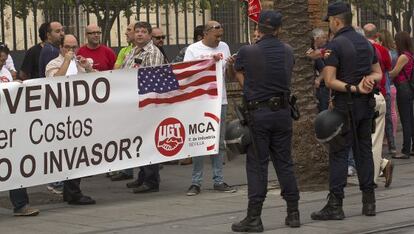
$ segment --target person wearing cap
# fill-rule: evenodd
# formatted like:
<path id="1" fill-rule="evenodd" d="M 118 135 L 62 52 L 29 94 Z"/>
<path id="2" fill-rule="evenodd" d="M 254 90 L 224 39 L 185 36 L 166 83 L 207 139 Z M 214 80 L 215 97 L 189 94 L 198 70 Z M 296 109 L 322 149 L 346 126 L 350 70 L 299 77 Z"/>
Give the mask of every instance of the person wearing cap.
<path id="1" fill-rule="evenodd" d="M 323 17 L 325 21 L 329 22 L 329 28 L 334 34 L 334 38 L 327 46 L 325 56 L 324 80 L 327 87 L 334 91 L 334 110 L 341 112 L 348 120 L 341 134 L 343 140 L 330 144 L 329 161 L 329 192 L 327 204 L 320 210 L 311 214 L 312 220 L 341 220 L 345 218 L 342 207 L 344 195 L 344 188 L 347 182 L 347 159 L 349 151 L 352 145 L 357 169 L 360 189 L 362 193 L 362 214 L 368 216 L 376 216 L 374 185 L 374 168 L 371 137 L 375 103 L 374 97 L 372 92 L 376 82 L 381 81 L 382 73 L 374 48 L 368 40 L 354 30 L 352 26 L 352 13 L 349 4 L 341 2 L 336 2 L 328 6 L 327 16 Z"/>
<path id="2" fill-rule="evenodd" d="M 260 39 L 254 44 L 241 47 L 235 59 L 234 68 L 236 72 L 235 76 L 243 88 L 244 108 L 248 109 L 248 124 L 253 143 L 248 146 L 246 165 L 248 188 L 248 204 L 247 215 L 243 220 L 232 225 L 232 230 L 236 232 L 263 232 L 261 217 L 262 206 L 267 193 L 269 155 L 273 163 L 281 189 L 281 195 L 287 204 L 287 216 L 285 220 L 286 225 L 292 227 L 300 227 L 300 220 L 298 206 L 299 192 L 294 171 L 294 166 L 291 155 L 292 125 L 291 111 L 288 101 L 290 93 L 292 72 L 294 63 L 293 51 L 290 46 L 281 42 L 278 38 L 281 31 L 282 15 L 279 11 L 262 11 L 259 17 L 258 30 Z"/>

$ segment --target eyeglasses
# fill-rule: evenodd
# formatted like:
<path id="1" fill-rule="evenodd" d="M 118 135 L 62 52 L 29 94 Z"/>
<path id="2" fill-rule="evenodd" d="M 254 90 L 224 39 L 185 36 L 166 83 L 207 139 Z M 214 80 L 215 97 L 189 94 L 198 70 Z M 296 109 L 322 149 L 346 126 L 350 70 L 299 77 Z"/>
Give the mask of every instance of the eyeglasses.
<path id="1" fill-rule="evenodd" d="M 218 24 L 216 25 L 214 25 L 208 28 L 208 30 L 215 29 L 219 29 L 223 28 L 222 25 Z"/>
<path id="2" fill-rule="evenodd" d="M 68 50 L 74 50 L 78 49 L 78 46 L 74 46 L 64 45 L 63 47 Z"/>
<path id="3" fill-rule="evenodd" d="M 93 32 L 87 32 L 88 35 L 96 34 L 99 35 L 103 32 L 99 31 L 95 31 Z"/>
<path id="4" fill-rule="evenodd" d="M 164 35 L 161 36 L 154 36 L 155 39 L 160 40 L 162 39 L 163 40 L 167 37 Z"/>

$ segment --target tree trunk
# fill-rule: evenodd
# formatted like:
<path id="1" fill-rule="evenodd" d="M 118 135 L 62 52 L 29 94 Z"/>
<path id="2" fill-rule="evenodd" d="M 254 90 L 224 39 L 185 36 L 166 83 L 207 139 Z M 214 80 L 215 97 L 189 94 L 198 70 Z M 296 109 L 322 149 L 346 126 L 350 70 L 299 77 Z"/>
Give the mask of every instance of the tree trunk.
<path id="1" fill-rule="evenodd" d="M 316 102 L 313 85 L 314 80 L 312 66 L 312 61 L 306 58 L 305 51 L 310 47 L 310 33 L 311 29 L 308 11 L 308 0 L 274 0 L 274 9 L 282 11 L 283 17 L 281 40 L 293 47 L 295 58 L 295 65 L 292 80 L 292 91 L 298 98 L 298 102 L 301 113 L 301 117 L 298 121 L 294 122 L 293 135 L 293 139 L 292 143 L 293 147 L 292 155 L 296 163 L 296 171 L 299 183 L 302 188 L 311 185 L 326 185 L 328 171 L 327 163 L 328 159 L 325 147 L 318 143 L 315 136 L 313 123 L 317 113 Z"/>

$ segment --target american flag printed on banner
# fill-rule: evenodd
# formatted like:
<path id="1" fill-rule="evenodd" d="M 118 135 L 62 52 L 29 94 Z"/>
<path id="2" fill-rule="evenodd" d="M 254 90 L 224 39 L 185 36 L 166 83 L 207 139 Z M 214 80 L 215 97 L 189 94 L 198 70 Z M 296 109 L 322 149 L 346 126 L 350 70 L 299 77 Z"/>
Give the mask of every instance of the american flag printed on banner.
<path id="1" fill-rule="evenodd" d="M 147 106 L 152 106 L 165 105 L 191 100 L 218 98 L 216 72 L 216 62 L 212 59 L 207 60 L 201 60 L 182 63 L 164 65 L 153 67 L 146 67 L 138 69 L 138 82 L 139 108 L 143 108 Z"/>

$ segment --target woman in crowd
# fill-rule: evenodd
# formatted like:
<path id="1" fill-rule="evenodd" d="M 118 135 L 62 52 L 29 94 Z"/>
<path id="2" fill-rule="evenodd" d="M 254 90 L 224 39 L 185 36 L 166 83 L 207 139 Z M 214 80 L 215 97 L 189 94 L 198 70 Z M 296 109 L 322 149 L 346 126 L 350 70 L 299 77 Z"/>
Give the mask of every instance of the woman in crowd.
<path id="1" fill-rule="evenodd" d="M 409 33 L 405 32 L 398 32 L 395 36 L 396 47 L 398 54 L 398 58 L 395 66 L 389 74 L 397 88 L 397 104 L 403 131 L 403 146 L 401 152 L 403 155 L 400 156 L 394 155 L 393 158 L 400 159 L 408 159 L 413 154 L 412 149 L 412 142 L 414 139 L 414 125 L 413 102 L 413 92 L 409 84 L 409 80 L 411 77 L 411 73 L 413 69 L 413 47 Z"/>
<path id="2" fill-rule="evenodd" d="M 396 155 L 396 148 L 395 139 L 397 127 L 396 99 L 396 89 L 388 72 L 386 73 L 387 81 L 386 79 L 387 84 L 386 86 L 387 90 L 387 94 L 385 98 L 387 107 L 386 112 L 385 137 L 386 136 L 389 152 L 392 156 Z M 395 66 L 398 56 L 397 50 L 396 50 L 394 41 L 390 32 L 384 29 L 385 30 L 380 30 L 378 39 L 382 46 L 383 46 L 389 50 L 390 55 L 392 62 L 392 69 Z"/>

